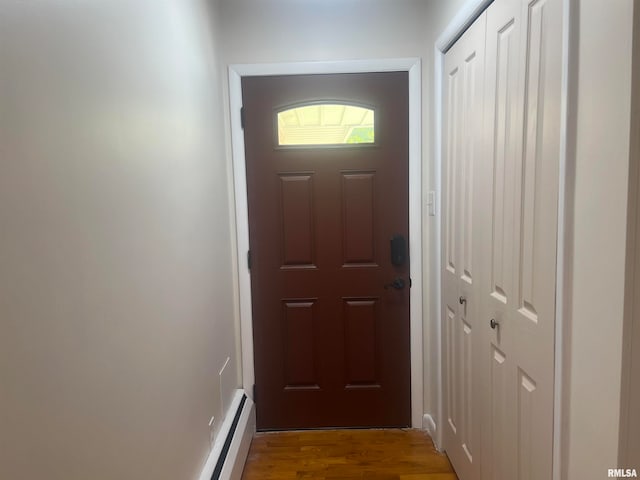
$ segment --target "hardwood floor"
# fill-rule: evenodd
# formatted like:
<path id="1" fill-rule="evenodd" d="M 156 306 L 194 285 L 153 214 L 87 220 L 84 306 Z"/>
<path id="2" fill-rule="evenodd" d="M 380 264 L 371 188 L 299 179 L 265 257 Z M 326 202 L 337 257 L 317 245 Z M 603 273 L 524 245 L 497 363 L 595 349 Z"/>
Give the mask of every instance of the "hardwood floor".
<path id="1" fill-rule="evenodd" d="M 258 433 L 253 439 L 242 478 L 244 480 L 284 480 L 301 479 L 324 480 L 458 480 L 446 456 L 437 452 L 429 436 L 422 431 L 390 429 L 386 430 L 334 430 Z"/>

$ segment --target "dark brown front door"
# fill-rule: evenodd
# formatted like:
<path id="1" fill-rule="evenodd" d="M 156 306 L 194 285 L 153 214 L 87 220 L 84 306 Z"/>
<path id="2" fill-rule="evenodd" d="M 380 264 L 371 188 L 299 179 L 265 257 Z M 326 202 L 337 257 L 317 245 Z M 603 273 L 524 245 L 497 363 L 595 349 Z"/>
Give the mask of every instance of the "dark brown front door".
<path id="1" fill-rule="evenodd" d="M 397 255 L 408 240 L 408 78 L 406 71 L 385 73 L 244 77 L 242 83 L 244 112 L 250 236 L 252 305 L 258 430 L 334 427 L 410 426 L 410 391 L 409 262 L 399 257 L 392 262 L 391 238 L 396 237 Z M 375 120 L 374 143 L 318 146 L 280 146 L 278 138 L 278 113 L 297 105 L 317 105 L 321 103 L 351 105 L 373 110 Z M 300 125 L 340 125 L 340 118 L 324 119 L 316 108 L 316 119 L 293 117 Z"/>

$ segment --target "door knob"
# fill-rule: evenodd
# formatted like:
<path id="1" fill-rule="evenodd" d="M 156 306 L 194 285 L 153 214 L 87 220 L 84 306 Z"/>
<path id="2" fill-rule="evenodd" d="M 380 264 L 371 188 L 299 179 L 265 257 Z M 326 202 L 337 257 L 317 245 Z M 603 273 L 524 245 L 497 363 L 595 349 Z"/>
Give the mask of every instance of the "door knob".
<path id="1" fill-rule="evenodd" d="M 495 329 L 499 327 L 499 322 L 492 318 L 490 321 L 490 327 L 493 329 Z"/>
<path id="2" fill-rule="evenodd" d="M 466 297 L 462 296 L 459 297 L 459 302 L 461 305 L 466 303 L 467 301 Z"/>
<path id="3" fill-rule="evenodd" d="M 405 286 L 405 280 L 399 277 L 395 279 L 390 283 L 385 285 L 384 284 L 384 289 L 393 288 L 397 290 L 402 290 Z"/>

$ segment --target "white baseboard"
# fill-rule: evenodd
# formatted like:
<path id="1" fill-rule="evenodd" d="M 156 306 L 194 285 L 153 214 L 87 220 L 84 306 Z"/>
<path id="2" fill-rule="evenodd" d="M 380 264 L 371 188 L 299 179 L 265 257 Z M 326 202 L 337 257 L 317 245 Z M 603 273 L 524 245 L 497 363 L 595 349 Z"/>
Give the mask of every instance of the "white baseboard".
<path id="1" fill-rule="evenodd" d="M 436 441 L 436 424 L 433 418 L 430 414 L 423 414 L 423 429 L 430 435 L 433 440 L 435 445 Z M 435 447 L 438 448 L 438 445 Z"/>
<path id="2" fill-rule="evenodd" d="M 226 454 L 222 468 L 216 479 L 221 480 L 240 480 L 253 435 L 256 431 L 255 406 L 252 400 L 247 396 L 241 409 L 235 429 L 231 434 L 231 430 L 244 396 L 245 392 L 240 389 L 236 391 L 213 448 L 207 460 L 200 476 L 200 480 L 210 480 L 225 449 L 225 444 L 230 434 L 232 435 Z"/>
<path id="3" fill-rule="evenodd" d="M 225 464 L 220 476 L 220 480 L 241 480 L 242 475 L 245 463 L 253 436 L 256 431 L 256 420 L 255 405 L 248 395 L 239 421 L 236 430 Z"/>

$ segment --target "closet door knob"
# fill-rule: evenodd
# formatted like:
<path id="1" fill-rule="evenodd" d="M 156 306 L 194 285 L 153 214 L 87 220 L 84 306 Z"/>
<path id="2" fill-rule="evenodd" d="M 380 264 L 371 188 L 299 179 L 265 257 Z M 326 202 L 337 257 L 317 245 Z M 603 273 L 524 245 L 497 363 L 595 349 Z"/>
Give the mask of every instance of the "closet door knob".
<path id="1" fill-rule="evenodd" d="M 467 301 L 466 297 L 462 296 L 460 296 L 459 299 L 459 303 L 462 305 L 466 303 Z"/>
<path id="2" fill-rule="evenodd" d="M 492 329 L 495 329 L 499 327 L 499 322 L 492 318 L 490 321 L 490 325 Z"/>

